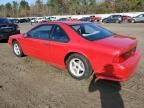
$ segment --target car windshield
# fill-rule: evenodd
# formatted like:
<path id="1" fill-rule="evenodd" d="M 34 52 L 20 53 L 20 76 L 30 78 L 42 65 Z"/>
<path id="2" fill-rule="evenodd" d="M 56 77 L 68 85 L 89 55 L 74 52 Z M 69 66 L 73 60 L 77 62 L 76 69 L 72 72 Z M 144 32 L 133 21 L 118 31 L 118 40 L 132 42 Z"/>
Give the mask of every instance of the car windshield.
<path id="1" fill-rule="evenodd" d="M 11 23 L 8 19 L 4 18 L 0 18 L 0 24 L 7 24 Z"/>
<path id="2" fill-rule="evenodd" d="M 135 17 L 143 17 L 144 15 L 142 14 L 139 15 Z"/>
<path id="3" fill-rule="evenodd" d="M 72 28 L 77 32 L 84 38 L 91 41 L 102 39 L 113 35 L 114 33 L 111 32 L 93 23 L 84 23 L 86 24 L 81 24 L 71 25 Z"/>

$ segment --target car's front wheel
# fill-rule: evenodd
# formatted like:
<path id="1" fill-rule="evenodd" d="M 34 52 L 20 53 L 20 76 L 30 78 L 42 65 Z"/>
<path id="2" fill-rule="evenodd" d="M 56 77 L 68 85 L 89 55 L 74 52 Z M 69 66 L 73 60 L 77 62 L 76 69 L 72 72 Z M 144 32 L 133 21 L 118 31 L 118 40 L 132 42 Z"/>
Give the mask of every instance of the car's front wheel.
<path id="1" fill-rule="evenodd" d="M 85 79 L 90 77 L 92 73 L 92 68 L 88 60 L 83 56 L 79 54 L 74 54 L 70 55 L 70 56 L 67 61 L 67 66 L 69 74 L 74 78 L 80 80 Z"/>
<path id="2" fill-rule="evenodd" d="M 108 20 L 104 19 L 103 18 L 102 23 L 107 23 L 107 21 Z"/>
<path id="3" fill-rule="evenodd" d="M 20 44 L 16 41 L 14 41 L 13 44 L 13 51 L 16 56 L 20 57 L 24 56 L 24 54 L 21 47 L 20 48 Z"/>
<path id="4" fill-rule="evenodd" d="M 131 23 L 135 23 L 135 20 L 133 19 L 132 18 Z"/>

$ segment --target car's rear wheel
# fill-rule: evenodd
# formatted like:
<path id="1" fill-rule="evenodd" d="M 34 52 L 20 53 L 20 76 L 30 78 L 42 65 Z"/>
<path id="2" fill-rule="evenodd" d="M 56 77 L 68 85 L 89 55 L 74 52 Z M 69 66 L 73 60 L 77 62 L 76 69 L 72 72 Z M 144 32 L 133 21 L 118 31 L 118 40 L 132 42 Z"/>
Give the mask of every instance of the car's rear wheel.
<path id="1" fill-rule="evenodd" d="M 116 23 L 120 23 L 121 21 L 120 20 L 116 20 Z"/>
<path id="2" fill-rule="evenodd" d="M 20 44 L 16 41 L 14 41 L 13 44 L 13 50 L 14 54 L 18 57 L 23 57 L 24 55 L 24 54 L 21 47 L 20 48 Z"/>
<path id="3" fill-rule="evenodd" d="M 74 78 L 80 80 L 85 79 L 90 77 L 92 73 L 92 68 L 88 60 L 83 56 L 79 54 L 74 54 L 70 55 L 67 61 L 67 66 L 69 74 Z"/>

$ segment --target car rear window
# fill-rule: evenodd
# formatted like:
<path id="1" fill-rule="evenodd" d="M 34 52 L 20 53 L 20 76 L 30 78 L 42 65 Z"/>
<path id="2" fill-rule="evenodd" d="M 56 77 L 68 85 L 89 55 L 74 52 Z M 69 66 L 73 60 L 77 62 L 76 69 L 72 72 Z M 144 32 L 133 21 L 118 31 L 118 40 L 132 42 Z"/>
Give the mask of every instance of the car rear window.
<path id="1" fill-rule="evenodd" d="M 71 25 L 72 28 L 84 38 L 91 41 L 97 40 L 101 39 L 106 38 L 113 35 L 115 33 L 112 33 L 112 32 L 97 25 L 93 23 L 84 23 L 86 24 L 81 24 Z"/>

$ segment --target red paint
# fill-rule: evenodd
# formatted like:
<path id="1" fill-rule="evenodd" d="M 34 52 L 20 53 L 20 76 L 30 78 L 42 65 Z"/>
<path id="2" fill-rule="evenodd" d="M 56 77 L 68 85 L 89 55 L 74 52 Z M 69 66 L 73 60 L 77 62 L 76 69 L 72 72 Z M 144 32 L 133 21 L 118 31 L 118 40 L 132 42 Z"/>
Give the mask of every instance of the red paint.
<path id="1" fill-rule="evenodd" d="M 68 22 L 52 22 L 42 23 L 45 24 L 57 24 L 61 26 L 65 31 L 71 40 L 67 43 L 55 42 L 56 41 L 40 40 L 27 38 L 23 38 L 23 34 L 15 35 L 10 37 L 8 41 L 10 45 L 12 45 L 12 41 L 15 39 L 19 42 L 22 48 L 24 53 L 29 56 L 40 59 L 51 64 L 53 64 L 63 68 L 67 67 L 66 66 L 64 61 L 67 54 L 72 53 L 78 53 L 86 57 L 89 61 L 90 62 L 95 74 L 96 74 L 97 78 L 104 79 L 119 81 L 123 81 L 128 80 L 129 77 L 134 74 L 137 65 L 139 61 L 141 56 L 140 52 L 137 48 L 129 55 L 123 55 L 130 51 L 137 46 L 137 42 L 135 38 L 128 37 L 126 36 L 116 35 L 106 38 L 94 41 L 90 41 L 86 40 L 83 38 L 70 27 L 67 25 L 83 23 L 85 22 L 80 22 L 78 21 L 74 22 L 70 21 Z M 119 60 L 119 59 L 124 56 L 129 56 L 120 61 Z"/>

